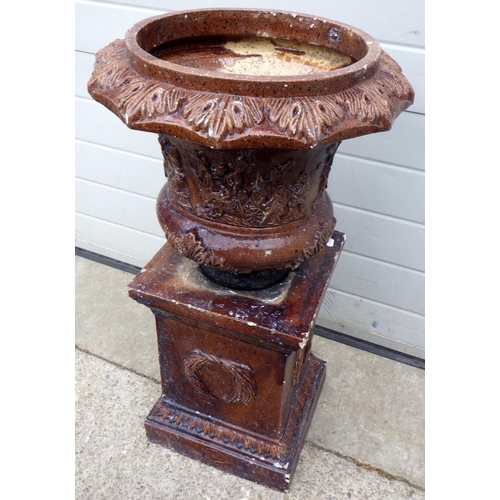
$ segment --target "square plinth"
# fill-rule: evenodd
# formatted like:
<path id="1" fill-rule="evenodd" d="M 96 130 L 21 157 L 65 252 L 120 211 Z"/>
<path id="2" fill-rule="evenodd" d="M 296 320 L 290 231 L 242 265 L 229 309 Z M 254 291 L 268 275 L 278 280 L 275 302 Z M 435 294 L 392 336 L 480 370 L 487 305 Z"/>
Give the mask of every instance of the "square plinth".
<path id="1" fill-rule="evenodd" d="M 205 278 L 195 263 L 181 256 L 166 244 L 129 285 L 129 296 L 152 309 L 156 317 L 162 390 L 162 395 L 146 420 L 145 425 L 149 439 L 234 474 L 280 490 L 288 490 L 325 376 L 325 363 L 314 356 L 310 351 L 314 322 L 344 242 L 344 234 L 337 232 L 323 250 L 305 262 L 282 282 L 266 290 L 254 291 L 236 291 L 221 287 Z"/>

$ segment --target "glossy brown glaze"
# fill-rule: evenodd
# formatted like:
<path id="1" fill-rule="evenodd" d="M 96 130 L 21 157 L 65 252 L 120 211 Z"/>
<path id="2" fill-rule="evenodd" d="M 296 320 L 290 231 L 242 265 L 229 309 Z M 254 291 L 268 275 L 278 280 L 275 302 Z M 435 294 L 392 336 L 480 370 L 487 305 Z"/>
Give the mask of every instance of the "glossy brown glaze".
<path id="1" fill-rule="evenodd" d="M 165 173 L 168 180 L 159 196 L 157 208 L 159 220 L 168 240 L 180 253 L 202 265 L 225 271 L 243 273 L 274 269 L 292 269 L 320 250 L 333 233 L 335 225 L 332 203 L 325 189 L 331 165 L 338 143 L 330 144 L 313 150 L 257 149 L 216 150 L 182 139 L 159 136 L 165 161 Z"/>
<path id="2" fill-rule="evenodd" d="M 330 200 L 324 191 L 334 152 L 341 140 L 390 129 L 393 121 L 413 100 L 413 91 L 398 66 L 368 34 L 342 23 L 302 14 L 248 9 L 206 9 L 171 13 L 141 21 L 128 30 L 124 39 L 113 42 L 97 54 L 94 72 L 88 84 L 90 94 L 120 117 L 130 128 L 158 133 L 165 161 L 165 172 L 169 181 L 158 199 L 159 219 L 168 240 L 182 254 L 218 271 L 247 274 L 251 272 L 292 269 L 322 249 L 336 226 Z"/>
<path id="3" fill-rule="evenodd" d="M 413 92 L 397 63 L 384 52 L 376 40 L 359 30 L 341 23 L 304 15 L 274 12 L 224 9 L 170 13 L 135 24 L 128 32 L 124 40 L 116 40 L 97 53 L 94 72 L 88 86 L 90 95 L 114 112 L 131 128 L 184 138 L 219 149 L 239 147 L 278 147 L 305 148 L 389 129 L 394 119 L 413 102 Z M 304 75 L 282 74 L 258 75 L 221 72 L 218 58 L 207 58 L 214 64 L 211 69 L 205 67 L 209 62 L 180 64 L 154 56 L 165 45 L 208 37 L 259 37 L 265 40 L 285 40 L 289 49 L 296 44 L 316 45 L 322 50 L 336 50 L 355 62 L 339 68 Z M 288 57 L 304 57 L 289 51 Z"/>
<path id="4" fill-rule="evenodd" d="M 162 386 L 162 395 L 145 422 L 149 439 L 238 475 L 284 491 L 289 487 L 325 375 L 325 364 L 310 353 L 313 324 L 345 238 L 336 230 L 332 204 L 325 190 L 334 154 L 342 140 L 390 129 L 397 116 L 413 102 L 413 91 L 396 62 L 381 50 L 379 43 L 364 32 L 338 22 L 303 14 L 249 9 L 206 9 L 165 14 L 136 23 L 124 36 L 99 51 L 88 87 L 90 95 L 117 115 L 129 128 L 158 133 L 167 181 L 158 198 L 157 213 L 168 242 L 129 286 L 129 296 L 150 308 L 156 316 Z"/>
<path id="5" fill-rule="evenodd" d="M 146 76 L 171 82 L 177 86 L 194 90 L 263 97 L 283 97 L 289 95 L 322 95 L 346 89 L 374 75 L 378 68 L 381 50 L 379 44 L 370 36 L 357 29 L 338 22 L 307 15 L 276 11 L 241 9 L 205 9 L 192 11 L 184 11 L 148 19 L 134 25 L 126 34 L 127 51 L 131 64 Z M 284 45 L 295 43 L 335 50 L 353 59 L 353 63 L 341 69 L 336 68 L 307 76 L 298 74 L 285 76 L 279 72 L 268 75 L 230 75 L 221 73 L 216 65 L 210 70 L 199 71 L 191 66 L 184 66 L 159 59 L 153 55 L 158 47 L 182 42 L 187 45 L 189 40 L 202 39 L 208 37 L 216 37 L 231 40 L 235 38 L 250 38 L 264 40 L 285 40 Z"/>
<path id="6" fill-rule="evenodd" d="M 325 251 L 310 259 L 280 283 L 263 291 L 235 292 L 211 283 L 202 274 L 195 263 L 181 256 L 166 244 L 129 286 L 129 296 L 152 309 L 156 317 L 162 387 L 162 395 L 148 417 L 146 427 L 150 439 L 239 475 L 278 489 L 288 489 L 324 378 L 324 362 L 314 357 L 310 352 L 314 321 L 344 242 L 344 235 L 337 232 Z"/>

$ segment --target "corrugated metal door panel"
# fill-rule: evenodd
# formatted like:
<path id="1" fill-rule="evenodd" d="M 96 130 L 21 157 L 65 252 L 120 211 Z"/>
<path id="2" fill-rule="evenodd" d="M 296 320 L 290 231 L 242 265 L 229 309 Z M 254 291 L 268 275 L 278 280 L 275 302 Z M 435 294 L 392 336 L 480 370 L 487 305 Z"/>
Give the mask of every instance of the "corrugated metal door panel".
<path id="1" fill-rule="evenodd" d="M 420 114 L 404 112 L 395 121 L 390 131 L 371 134 L 354 139 L 343 141 L 337 152 L 349 155 L 383 162 L 424 171 L 425 165 L 425 152 L 424 148 L 425 136 L 425 116 Z"/>
<path id="2" fill-rule="evenodd" d="M 152 133 L 132 130 L 124 125 L 121 120 L 99 103 L 86 99 L 77 98 L 75 102 L 75 109 L 76 121 L 75 132 L 76 138 L 80 140 L 113 148 L 153 158 L 160 159 L 162 158 L 157 135 Z"/>
<path id="3" fill-rule="evenodd" d="M 75 244 L 77 247 L 139 267 L 143 267 L 157 252 L 165 243 L 165 238 L 156 236 L 119 225 L 80 213 L 76 213 L 75 220 L 76 239 Z"/>
<path id="4" fill-rule="evenodd" d="M 337 290 L 399 308 L 414 313 L 423 315 L 425 311 L 424 288 L 424 282 L 425 278 L 423 273 L 354 254 L 344 250 L 339 260 L 331 281 L 332 289 Z"/>
<path id="5" fill-rule="evenodd" d="M 337 290 L 329 289 L 325 295 L 325 299 L 318 315 L 317 324 L 333 330 L 343 333 L 414 356 L 421 358 L 425 358 L 424 345 L 424 335 L 425 321 L 423 316 L 415 314 L 393 307 Z"/>
<path id="6" fill-rule="evenodd" d="M 364 211 L 358 209 L 335 206 L 335 214 L 337 221 L 337 229 L 347 234 L 347 240 L 344 247 L 346 251 L 405 267 L 419 271 L 424 271 L 424 228 L 422 224 L 417 224 Z"/>
<path id="7" fill-rule="evenodd" d="M 415 222 L 423 223 L 425 218 L 424 207 L 425 178 L 422 172 L 380 162 L 341 154 L 336 155 L 329 178 L 327 191 L 336 204 L 354 207 Z"/>
<path id="8" fill-rule="evenodd" d="M 126 31 L 134 24 L 146 18 L 160 14 L 166 11 L 164 7 L 160 9 L 149 9 L 145 7 L 132 6 L 128 6 L 106 2 L 97 2 L 77 0 L 75 6 L 75 47 L 77 51 L 85 52 L 94 54 L 99 50 L 111 42 L 117 39 L 123 39 Z"/>
<path id="9" fill-rule="evenodd" d="M 76 203 L 76 212 L 150 234 L 161 238 L 164 234 L 155 216 L 156 212 L 156 199 L 125 191 L 93 182 L 80 179 L 76 179 L 75 187 Z"/>
<path id="10" fill-rule="evenodd" d="M 375 6 L 372 0 L 358 0 L 354 2 L 326 2 L 318 0 L 313 0 L 306 3 L 302 0 L 246 0 L 245 2 L 236 0 L 219 0 L 215 2 L 208 2 L 201 0 L 184 0 L 181 6 L 175 5 L 176 9 L 198 9 L 210 7 L 240 7 L 270 10 L 275 9 L 320 16 L 346 23 L 363 30 L 378 39 L 386 41 L 419 47 L 424 47 L 425 29 L 424 2 L 417 0 L 387 0 L 379 1 Z M 173 5 L 162 0 L 142 0 L 141 9 L 150 9 L 162 11 L 169 10 Z M 126 6 L 134 10 L 138 4 L 137 0 L 108 0 L 109 8 Z M 93 3 L 80 0 L 76 3 L 84 4 Z"/>
<path id="11" fill-rule="evenodd" d="M 133 193 L 155 198 L 166 181 L 163 171 L 163 162 L 159 159 L 155 159 L 103 146 L 77 140 L 75 147 L 76 159 L 76 174 L 78 178 L 110 186 Z"/>

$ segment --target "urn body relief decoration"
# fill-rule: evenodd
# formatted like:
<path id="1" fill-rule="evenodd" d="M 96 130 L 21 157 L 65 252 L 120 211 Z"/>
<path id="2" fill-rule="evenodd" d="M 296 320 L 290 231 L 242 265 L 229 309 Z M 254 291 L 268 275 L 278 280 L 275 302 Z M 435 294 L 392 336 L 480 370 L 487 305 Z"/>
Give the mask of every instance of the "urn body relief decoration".
<path id="1" fill-rule="evenodd" d="M 172 13 L 147 19 L 131 27 L 123 40 L 116 40 L 98 52 L 88 89 L 92 97 L 116 114 L 129 128 L 157 133 L 164 160 L 166 182 L 158 196 L 157 215 L 168 242 L 129 286 L 129 296 L 151 308 L 156 317 L 163 393 L 145 422 L 148 438 L 232 473 L 281 490 L 288 490 L 325 375 L 325 364 L 310 352 L 313 324 L 346 236 L 335 229 L 336 221 L 326 187 L 334 156 L 340 141 L 390 129 L 395 118 L 413 102 L 413 91 L 398 66 L 371 36 L 345 24 L 302 14 L 244 9 L 210 9 Z"/>

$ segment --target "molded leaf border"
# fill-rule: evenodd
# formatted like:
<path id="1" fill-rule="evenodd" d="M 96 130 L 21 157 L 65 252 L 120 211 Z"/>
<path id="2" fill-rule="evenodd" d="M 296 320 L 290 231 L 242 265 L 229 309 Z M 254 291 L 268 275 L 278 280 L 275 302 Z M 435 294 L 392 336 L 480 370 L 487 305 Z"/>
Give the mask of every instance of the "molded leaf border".
<path id="1" fill-rule="evenodd" d="M 88 84 L 88 90 L 91 96 L 114 112 L 130 128 L 167 134 L 172 124 L 195 133 L 198 137 L 205 138 L 208 142 L 228 140 L 253 130 L 266 134 L 271 130 L 272 135 L 298 140 L 311 148 L 319 143 L 358 136 L 376 131 L 389 130 L 394 119 L 413 102 L 414 92 L 397 63 L 386 53 L 382 51 L 379 70 L 373 77 L 343 91 L 329 95 L 279 98 L 242 96 L 184 89 L 143 75 L 133 67 L 127 58 L 124 40 L 116 40 L 98 52 L 93 72 Z"/>

